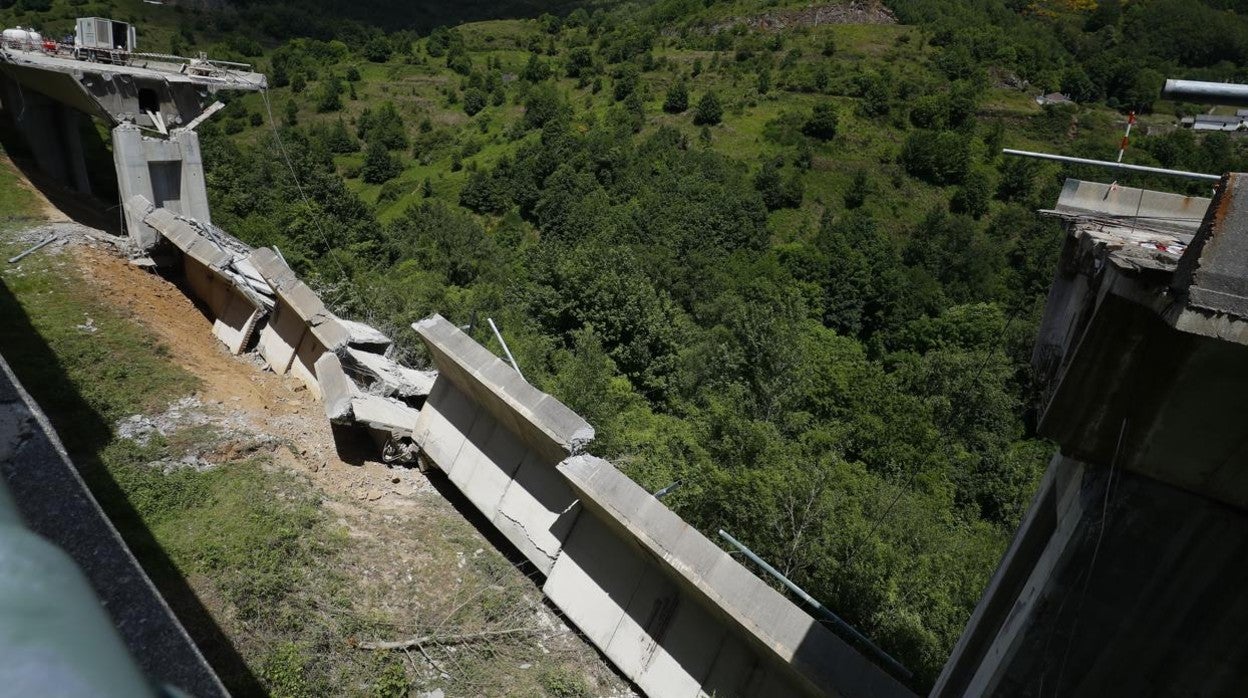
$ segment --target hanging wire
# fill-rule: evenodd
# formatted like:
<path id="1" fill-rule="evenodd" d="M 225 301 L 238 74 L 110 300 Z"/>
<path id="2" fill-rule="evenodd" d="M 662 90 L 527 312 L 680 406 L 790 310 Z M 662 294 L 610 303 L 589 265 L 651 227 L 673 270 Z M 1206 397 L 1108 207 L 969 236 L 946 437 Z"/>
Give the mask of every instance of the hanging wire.
<path id="1" fill-rule="evenodd" d="M 1055 696 L 1060 695 L 1064 675 L 1081 619 L 1081 612 L 1095 568 L 1107 524 L 1111 494 L 1115 481 L 1120 451 L 1129 421 L 1124 416 L 1113 457 L 1111 458 L 1109 471 L 1102 499 L 1102 507 L 1096 542 L 1083 582 L 1078 602 L 1074 612 L 1074 617 L 1055 684 Z"/>
<path id="2" fill-rule="evenodd" d="M 310 212 L 316 212 L 313 204 L 303 188 L 297 173 L 288 154 L 275 120 L 266 88 L 260 91 L 272 131 L 280 153 L 290 173 L 293 182 L 304 204 Z M 337 295 L 336 302 L 341 301 L 341 295 L 345 287 L 349 286 L 349 276 L 345 267 L 333 253 L 335 249 L 321 224 L 320 217 L 312 215 L 313 226 L 317 231 L 326 247 L 326 256 L 330 257 L 338 268 L 341 275 L 341 283 L 336 285 L 334 290 Z"/>

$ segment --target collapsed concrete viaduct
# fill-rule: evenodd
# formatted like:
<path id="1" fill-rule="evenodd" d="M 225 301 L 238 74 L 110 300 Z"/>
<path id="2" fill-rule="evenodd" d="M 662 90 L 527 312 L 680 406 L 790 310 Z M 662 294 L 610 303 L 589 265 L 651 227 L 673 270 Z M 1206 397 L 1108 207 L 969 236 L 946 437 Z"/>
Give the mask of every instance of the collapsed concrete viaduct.
<path id="1" fill-rule="evenodd" d="M 41 170 L 77 191 L 91 193 L 81 133 L 87 121 L 94 116 L 111 128 L 114 159 L 122 203 L 139 194 L 159 207 L 211 224 L 198 137 L 193 127 L 213 109 L 210 98 L 219 91 L 255 91 L 267 88 L 266 77 L 233 64 L 169 57 L 136 58 L 128 64 L 95 63 L 41 50 L 0 47 L 0 98 L 29 145 Z M 146 251 L 160 240 L 134 216 L 127 215 L 127 227 L 138 249 Z"/>
<path id="2" fill-rule="evenodd" d="M 190 292 L 214 320 L 213 333 L 235 355 L 255 347 L 271 370 L 299 378 L 323 403 L 330 422 L 367 429 L 395 460 L 419 456 L 446 476 L 542 575 L 542 590 L 627 677 L 653 696 L 909 696 L 906 688 L 759 579 L 607 462 L 584 454 L 593 427 L 438 315 L 414 325 L 438 371 L 415 371 L 385 356 L 391 339 L 368 326 L 337 317 L 273 249 L 252 249 L 211 224 L 195 127 L 215 90 L 264 90 L 264 77 L 207 62 L 100 65 L 34 51 L 0 50 L 0 98 L 26 136 L 42 169 L 71 187 L 90 190 L 80 134 L 84 118 L 99 117 L 112 127 L 115 162 L 130 239 L 141 254 L 163 247 L 182 268 Z M 1248 623 L 1248 567 L 1241 562 L 1248 545 L 1248 437 L 1241 435 L 1248 407 L 1248 174 L 1224 177 L 1213 200 L 1070 180 L 1052 212 L 1066 224 L 1067 236 L 1032 362 L 1043 386 L 1040 432 L 1060 445 L 1025 519 L 933 691 L 932 696 L 1233 693 L 1248 683 L 1248 652 L 1239 638 Z M 183 667 L 152 667 L 148 672 L 215 695 L 220 685 L 173 621 L 165 623 Z"/>
<path id="3" fill-rule="evenodd" d="M 136 195 L 127 204 L 129 212 L 178 251 L 190 292 L 214 321 L 213 334 L 235 353 L 254 346 L 272 370 L 299 378 L 322 400 L 329 421 L 365 429 L 385 445 L 385 456 L 408 459 L 418 451 L 428 464 L 439 468 L 544 577 L 543 591 L 627 677 L 652 696 L 775 695 L 906 697 L 914 694 L 753 574 L 607 462 L 582 453 L 595 434 L 591 426 L 557 400 L 531 386 L 514 369 L 438 315 L 414 325 L 438 372 L 409 369 L 383 356 L 391 340 L 366 325 L 336 317 L 273 249 L 252 249 L 215 227 L 175 214 Z"/>

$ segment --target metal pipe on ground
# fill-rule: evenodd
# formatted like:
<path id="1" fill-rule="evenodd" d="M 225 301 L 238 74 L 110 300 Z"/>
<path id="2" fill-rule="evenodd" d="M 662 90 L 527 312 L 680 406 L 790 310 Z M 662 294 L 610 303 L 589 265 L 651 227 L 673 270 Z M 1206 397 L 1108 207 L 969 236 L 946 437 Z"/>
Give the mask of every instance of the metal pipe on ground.
<path id="1" fill-rule="evenodd" d="M 1219 175 L 1205 174 L 1171 169 L 1114 162 L 1036 152 L 1011 149 L 1003 149 L 1002 152 L 1007 155 L 1035 158 L 1071 164 L 1084 165 L 1126 171 L 1196 179 L 1216 182 L 1223 178 Z"/>
<path id="2" fill-rule="evenodd" d="M 1189 102 L 1235 106 L 1248 106 L 1248 85 L 1176 79 L 1167 79 L 1162 91 L 1162 96 L 1167 99 Z"/>
<path id="3" fill-rule="evenodd" d="M 39 243 L 15 256 L 8 259 L 8 263 L 13 264 L 18 262 L 33 253 L 59 239 L 59 234 L 54 234 Z"/>

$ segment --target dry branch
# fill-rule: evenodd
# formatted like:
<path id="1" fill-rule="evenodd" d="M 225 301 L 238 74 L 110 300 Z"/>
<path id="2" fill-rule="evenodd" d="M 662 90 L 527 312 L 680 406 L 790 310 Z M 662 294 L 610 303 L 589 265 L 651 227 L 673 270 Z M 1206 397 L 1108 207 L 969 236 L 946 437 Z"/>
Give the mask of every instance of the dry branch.
<path id="1" fill-rule="evenodd" d="M 440 635 L 434 634 L 413 637 L 407 640 L 362 642 L 358 645 L 361 649 L 374 650 L 389 650 L 419 648 L 431 643 L 441 645 L 457 645 L 478 642 L 501 636 L 535 634 L 541 631 L 537 628 L 523 627 L 496 630 L 490 630 L 473 633 Z"/>

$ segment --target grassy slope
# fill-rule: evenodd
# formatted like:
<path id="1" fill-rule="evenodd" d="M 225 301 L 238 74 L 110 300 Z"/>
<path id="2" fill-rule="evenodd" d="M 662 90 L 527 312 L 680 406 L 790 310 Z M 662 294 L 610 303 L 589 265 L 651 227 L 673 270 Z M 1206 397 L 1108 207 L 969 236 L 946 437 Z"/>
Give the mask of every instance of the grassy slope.
<path id="1" fill-rule="evenodd" d="M 616 680 L 585 649 L 564 649 L 540 656 L 524 638 L 468 649 L 451 658 L 454 675 L 420 674 L 394 654 L 362 652 L 352 646 L 351 637 L 392 637 L 437 617 L 452 631 L 532 622 L 512 615 L 530 608 L 535 592 L 520 573 L 493 549 L 462 557 L 483 544 L 470 525 L 444 504 L 415 518 L 372 523 L 393 535 L 384 541 L 350 536 L 336 508 L 305 478 L 274 466 L 269 455 L 239 456 L 202 473 L 188 468 L 166 471 L 158 464 L 201 453 L 217 438 L 211 427 L 191 427 L 144 444 L 115 436 L 112 424 L 131 414 L 160 412 L 172 401 L 196 390 L 198 379 L 172 363 L 168 347 L 94 291 L 65 253 L 41 252 L 0 270 L 0 351 L 49 416 L 98 499 L 229 688 L 239 696 L 264 690 L 275 696 L 364 695 L 400 697 L 414 688 L 442 688 L 457 696 L 485 691 L 493 695 L 589 695 L 591 682 L 609 686 Z M 38 203 L 0 153 L 0 256 L 8 258 L 28 245 L 13 234 L 40 220 Z M 407 581 L 377 560 L 393 562 L 403 556 L 419 561 L 407 568 Z M 395 611 L 396 599 L 413 600 L 419 614 Z M 95 333 L 79 329 L 87 317 L 94 321 Z M 471 593 L 477 602 L 457 607 Z"/>
<path id="2" fill-rule="evenodd" d="M 654 54 L 661 68 L 642 74 L 646 114 L 643 135 L 663 125 L 677 126 L 696 144 L 700 129 L 691 123 L 692 106 L 705 91 L 715 90 L 725 107 L 724 123 L 713 128 L 710 146 L 758 170 L 765 158 L 792 151 L 766 138 L 767 122 L 787 114 L 807 115 L 817 102 L 830 101 L 840 109 L 841 125 L 837 139 L 817 146 L 812 168 L 802 176 L 806 194 L 801 209 L 773 211 L 769 222 L 776 240 L 794 239 L 815 228 L 826 210 L 837 216 L 843 209 L 842 200 L 856 170 L 870 174 L 872 194 L 864 207 L 896 235 L 903 236 L 933 207 L 945 207 L 955 188 L 933 186 L 906 176 L 896 160 L 908 130 L 906 123 L 862 116 L 849 79 L 861 69 L 872 71 L 893 70 L 898 76 L 926 71 L 931 52 L 917 28 L 893 25 L 822 25 L 786 33 L 783 47 L 772 55 L 776 64 L 791 50 L 801 51 L 800 66 L 828 65 L 833 85 L 830 96 L 784 91 L 777 86 L 764 96 L 757 93 L 755 72 L 734 63 L 732 51 L 720 52 L 720 69 L 709 69 L 716 52 L 681 50 L 660 36 Z M 344 97 L 343 111 L 321 115 L 314 109 L 321 82 L 312 80 L 300 95 L 288 88 L 274 88 L 269 95 L 279 121 L 289 100 L 296 101 L 300 126 L 344 120 L 351 129 L 365 107 L 387 100 L 396 103 L 411 134 L 425 118 L 448 142 L 432 151 L 399 153 L 406 169 L 389 187 L 398 192 L 397 199 L 381 200 L 382 185 L 365 184 L 357 177 L 348 178 L 349 187 L 375 206 L 384 223 L 421 200 L 420 185 L 431 179 L 435 196 L 453 204 L 473 168 L 488 168 L 522 142 L 509 140 L 507 130 L 523 113 L 510 89 L 507 102 L 469 117 L 445 93 L 461 91 L 463 78 L 446 67 L 444 59 L 427 57 L 421 50 L 415 63 L 374 64 L 355 58 L 324 68 L 319 77 L 344 76 L 350 64 L 359 68 L 363 79 L 355 85 L 357 100 Z M 532 36 L 547 37 L 533 20 L 497 20 L 460 26 L 475 67 L 494 59 L 500 61 L 504 74 L 519 74 L 531 54 L 523 48 Z M 1005 125 L 1005 147 L 1061 149 L 1046 133 L 1037 133 L 1030 125 L 1042 112 L 1029 95 L 1007 88 L 990 88 L 979 107 L 982 124 L 1000 119 Z M 561 57 L 542 57 L 556 68 L 557 82 L 579 119 L 601 119 L 613 104 L 610 76 L 604 76 L 600 92 L 561 75 Z M 1079 132 L 1079 138 L 1093 140 L 1107 158 L 1113 155 L 1119 133 L 1116 113 L 1091 106 L 1080 118 L 1098 128 Z M 691 110 L 677 116 L 661 112 L 667 87 L 690 74 L 694 61 L 700 59 L 704 70 L 691 84 Z M 270 125 L 246 127 L 239 138 L 271 149 Z M 336 156 L 340 173 L 354 176 L 363 160 L 362 153 Z M 247 113 L 264 113 L 258 95 L 241 99 Z M 576 38 L 580 30 L 566 30 L 558 36 L 561 55 L 567 50 L 562 41 Z M 838 47 L 831 59 L 819 53 L 829 39 Z M 463 170 L 452 170 L 455 153 L 462 153 Z M 724 16 L 723 8 L 716 4 L 715 17 Z"/>

